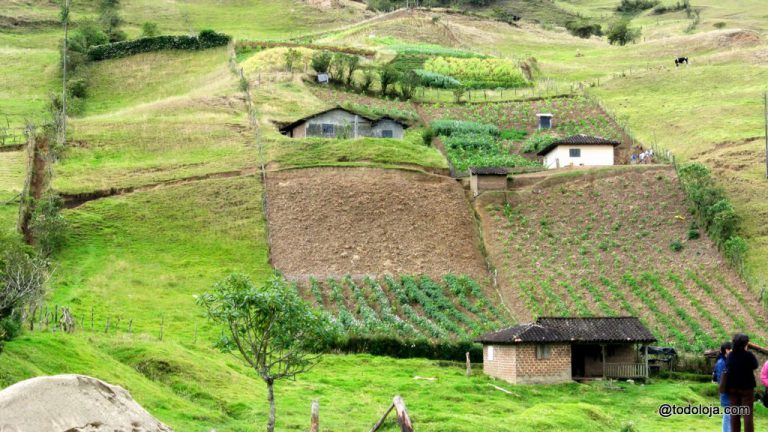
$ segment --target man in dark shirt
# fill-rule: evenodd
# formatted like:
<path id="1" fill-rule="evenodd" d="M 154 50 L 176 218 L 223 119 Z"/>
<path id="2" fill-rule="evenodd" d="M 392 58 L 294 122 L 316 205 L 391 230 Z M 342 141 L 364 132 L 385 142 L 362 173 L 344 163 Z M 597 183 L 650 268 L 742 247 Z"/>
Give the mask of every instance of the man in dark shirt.
<path id="1" fill-rule="evenodd" d="M 733 351 L 728 355 L 726 363 L 725 388 L 728 394 L 731 407 L 748 407 L 749 411 L 744 415 L 731 415 L 731 432 L 741 432 L 741 417 L 744 417 L 744 432 L 754 432 L 753 412 L 754 392 L 756 385 L 754 373 L 758 366 L 758 362 L 755 356 L 747 350 L 749 339 L 747 335 L 739 333 L 733 336 Z"/>

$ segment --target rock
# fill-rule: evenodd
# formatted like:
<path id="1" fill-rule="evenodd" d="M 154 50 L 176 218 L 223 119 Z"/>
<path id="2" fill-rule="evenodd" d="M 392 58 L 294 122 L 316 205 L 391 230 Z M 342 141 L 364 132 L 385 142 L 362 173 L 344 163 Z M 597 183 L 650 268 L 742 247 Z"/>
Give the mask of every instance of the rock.
<path id="1" fill-rule="evenodd" d="M 0 391 L 0 432 L 38 432 L 42 431 L 59 432 L 172 432 L 172 429 L 158 421 L 132 399 L 129 393 L 123 388 L 111 385 L 95 378 L 81 375 L 59 375 L 32 378 L 15 384 Z"/>

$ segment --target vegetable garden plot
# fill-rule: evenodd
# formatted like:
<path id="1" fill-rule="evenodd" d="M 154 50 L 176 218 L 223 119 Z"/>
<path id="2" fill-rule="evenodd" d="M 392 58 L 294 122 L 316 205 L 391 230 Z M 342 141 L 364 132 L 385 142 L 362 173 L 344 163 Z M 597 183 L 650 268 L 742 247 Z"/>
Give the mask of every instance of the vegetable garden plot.
<path id="1" fill-rule="evenodd" d="M 380 279 L 366 277 L 357 281 L 348 275 L 340 280 L 330 279 L 323 281 L 311 279 L 303 290 L 315 303 L 329 310 L 347 335 L 361 337 L 392 337 L 401 339 L 458 340 L 468 340 L 478 335 L 510 324 L 510 318 L 503 307 L 490 299 L 478 283 L 466 276 L 445 275 L 442 279 L 433 279 L 426 276 L 415 277 L 409 276 L 386 276 Z"/>

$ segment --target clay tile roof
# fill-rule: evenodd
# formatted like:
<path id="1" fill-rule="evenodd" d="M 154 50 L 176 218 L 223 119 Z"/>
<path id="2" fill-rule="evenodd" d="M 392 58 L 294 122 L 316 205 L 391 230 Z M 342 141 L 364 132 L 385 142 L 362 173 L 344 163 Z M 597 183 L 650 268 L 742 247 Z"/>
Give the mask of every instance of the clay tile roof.
<path id="1" fill-rule="evenodd" d="M 556 140 L 538 152 L 538 155 L 542 156 L 548 153 L 559 145 L 605 145 L 619 146 L 621 143 L 617 141 L 594 136 L 579 134 Z"/>
<path id="2" fill-rule="evenodd" d="M 492 343 L 552 342 L 585 342 L 589 343 L 604 342 L 623 342 L 627 343 L 646 342 L 655 342 L 657 338 L 635 317 L 541 317 L 535 323 L 516 326 L 484 335 L 478 338 L 477 342 Z"/>
<path id="3" fill-rule="evenodd" d="M 508 328 L 486 334 L 476 339 L 477 342 L 492 343 L 508 343 L 531 342 L 557 342 L 566 340 L 562 334 L 555 330 L 544 327 L 536 323 L 529 323 Z"/>
<path id="4" fill-rule="evenodd" d="M 474 175 L 507 175 L 508 173 L 507 169 L 500 167 L 470 167 L 470 173 Z"/>

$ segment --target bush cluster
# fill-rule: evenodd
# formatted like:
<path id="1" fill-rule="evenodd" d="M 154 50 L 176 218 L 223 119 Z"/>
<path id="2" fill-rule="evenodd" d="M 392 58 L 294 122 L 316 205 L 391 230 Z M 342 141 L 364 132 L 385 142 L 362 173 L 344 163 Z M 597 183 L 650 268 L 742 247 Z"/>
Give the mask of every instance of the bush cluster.
<path id="1" fill-rule="evenodd" d="M 574 20 L 566 23 L 566 28 L 572 35 L 583 38 L 588 38 L 593 35 L 598 36 L 602 36 L 603 33 L 601 25 L 599 23 L 595 23 L 584 20 Z"/>
<path id="2" fill-rule="evenodd" d="M 466 352 L 470 353 L 471 360 L 478 363 L 482 363 L 482 345 L 468 341 L 448 341 L 434 342 L 424 339 L 417 339 L 409 340 L 383 336 L 368 337 L 358 336 L 351 336 L 346 338 L 342 338 L 332 343 L 327 349 L 348 353 L 368 353 L 374 355 L 383 355 L 398 358 L 425 358 L 437 360 L 464 361 Z"/>
<path id="3" fill-rule="evenodd" d="M 679 177 L 688 198 L 693 206 L 692 210 L 698 217 L 701 224 L 713 240 L 723 251 L 727 259 L 740 270 L 747 251 L 747 246 L 745 241 L 737 235 L 741 221 L 733 206 L 726 197 L 723 189 L 716 184 L 709 169 L 701 163 L 695 162 L 682 166 L 679 171 Z"/>
<path id="4" fill-rule="evenodd" d="M 626 13 L 636 13 L 641 12 L 645 10 L 653 8 L 659 4 L 658 0 L 621 0 L 620 4 L 616 8 L 617 12 Z"/>
<path id="5" fill-rule="evenodd" d="M 549 135 L 539 133 L 535 133 L 525 141 L 522 147 L 522 151 L 525 153 L 537 153 L 546 147 L 557 139 L 557 137 Z"/>
<path id="6" fill-rule="evenodd" d="M 436 120 L 431 123 L 431 127 L 437 135 L 449 136 L 455 134 L 463 135 L 472 134 L 484 134 L 498 136 L 500 132 L 497 126 L 490 124 L 485 124 L 471 121 L 453 120 L 448 119 L 446 120 Z"/>
<path id="7" fill-rule="evenodd" d="M 224 46 L 230 42 L 231 38 L 229 35 L 218 33 L 211 30 L 202 30 L 198 36 L 163 36 L 139 38 L 135 40 L 98 45 L 93 47 L 88 50 L 88 55 L 90 59 L 96 61 L 108 59 L 125 57 L 141 53 L 170 49 L 185 50 L 196 50 Z"/>

